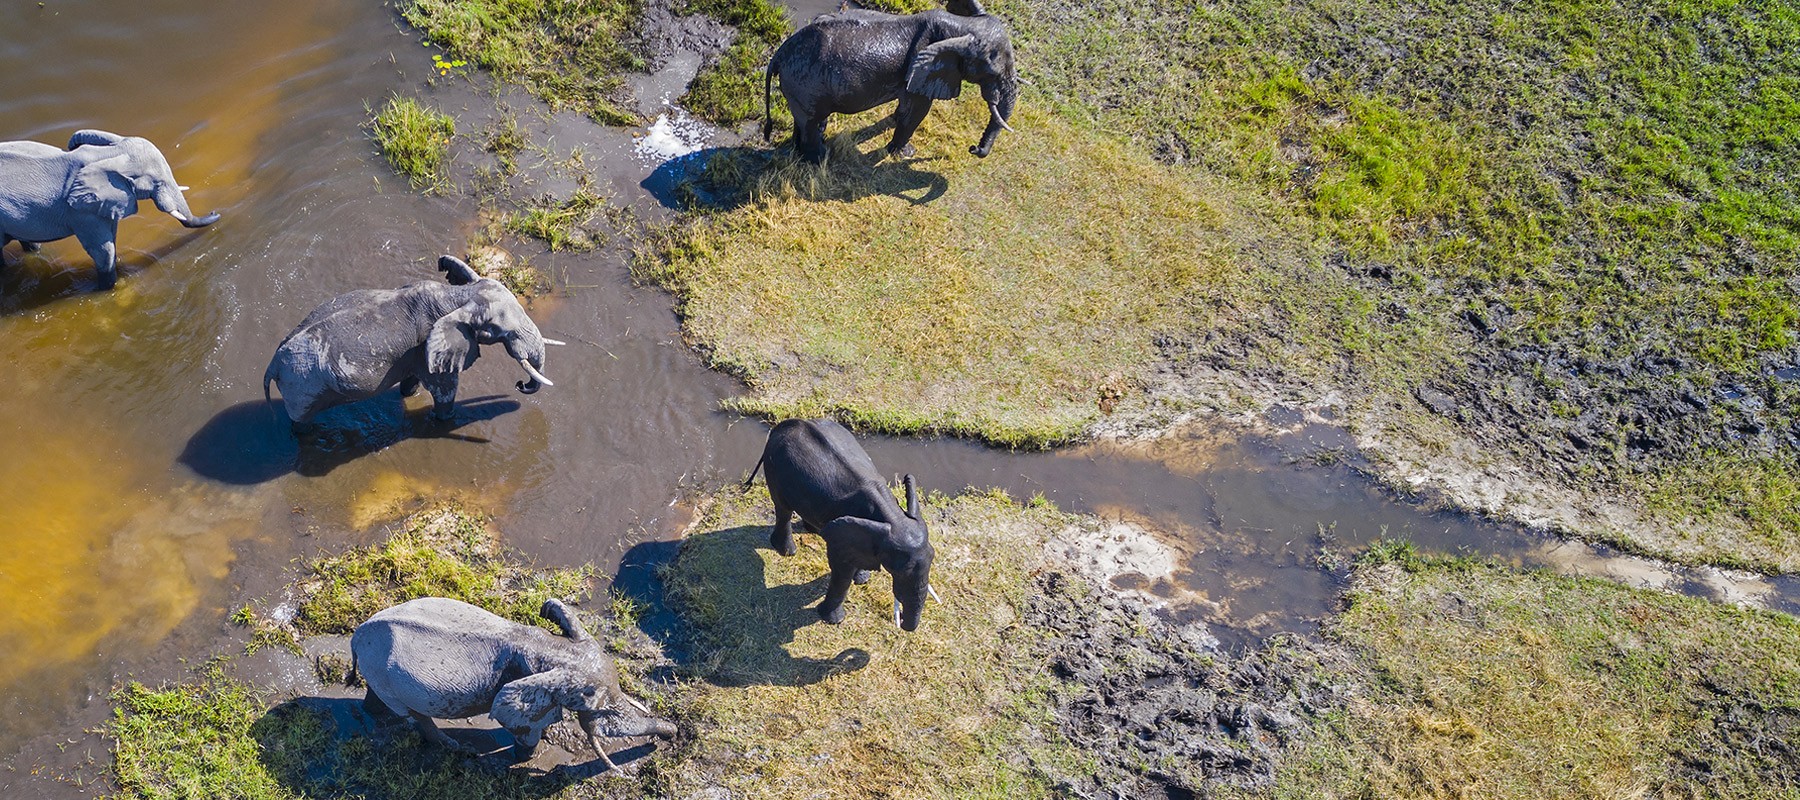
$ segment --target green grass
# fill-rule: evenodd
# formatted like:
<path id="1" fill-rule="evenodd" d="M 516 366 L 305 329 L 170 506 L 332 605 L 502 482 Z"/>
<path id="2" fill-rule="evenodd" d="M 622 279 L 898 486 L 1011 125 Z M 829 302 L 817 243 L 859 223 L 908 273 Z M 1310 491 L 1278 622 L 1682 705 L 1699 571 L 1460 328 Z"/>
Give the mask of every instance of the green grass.
<path id="1" fill-rule="evenodd" d="M 613 211 L 605 199 L 584 186 L 563 201 L 545 197 L 528 200 L 522 208 L 509 214 L 505 221 L 505 229 L 513 233 L 542 240 L 552 251 L 571 250 L 589 250 L 607 243 L 608 235 L 594 226 L 594 222 Z"/>
<path id="2" fill-rule="evenodd" d="M 638 275 L 674 290 L 685 329 L 713 365 L 743 377 L 753 390 L 733 407 L 772 418 L 832 414 L 867 429 L 897 433 L 948 432 L 1011 446 L 1039 447 L 1073 440 L 1123 396 L 1126 388 L 1158 358 L 1158 338 L 1198 341 L 1264 325 L 1263 276 L 1302 267 L 1296 246 L 1213 191 L 1205 191 L 1116 141 L 1027 105 L 1014 125 L 1031 134 L 1003 137 L 993 157 L 978 161 L 965 151 L 981 130 L 985 107 L 969 102 L 942 105 L 914 140 L 922 158 L 913 162 L 881 161 L 886 132 L 856 144 L 854 132 L 878 119 L 874 114 L 836 121 L 835 153 L 824 169 L 757 153 L 714 159 L 696 191 L 735 208 L 667 232 L 639 254 Z"/>
<path id="3" fill-rule="evenodd" d="M 574 110 L 607 125 L 636 125 L 642 120 L 617 104 L 622 95 L 619 72 L 643 69 L 643 59 L 625 46 L 626 36 L 643 13 L 640 0 L 401 0 L 396 4 L 404 20 L 425 34 L 427 40 L 457 58 L 464 59 L 505 79 L 520 83 L 555 110 Z"/>
<path id="4" fill-rule="evenodd" d="M 373 117 L 371 123 L 372 134 L 380 151 L 396 171 L 408 177 L 413 187 L 437 187 L 444 181 L 450 143 L 455 134 L 454 120 L 447 115 L 412 98 L 395 95 Z"/>
<path id="5" fill-rule="evenodd" d="M 722 125 L 733 125 L 763 117 L 764 69 L 773 51 L 792 29 L 785 10 L 769 0 L 689 0 L 684 10 L 687 14 L 705 14 L 736 28 L 739 34 L 725 54 L 703 66 L 678 103 L 694 113 Z M 779 114 L 778 119 L 783 126 L 792 126 L 783 101 L 777 96 L 772 101 Z"/>
<path id="6" fill-rule="evenodd" d="M 1800 797 L 1800 756 L 1787 746 L 1759 747 L 1753 742 L 1791 741 L 1800 707 L 1800 625 L 1788 616 L 1592 580 L 1528 573 L 1471 561 L 1418 559 L 1403 547 L 1387 547 L 1362 560 L 1343 615 L 1327 624 L 1328 635 L 1350 648 L 1366 672 L 1354 677 L 1362 696 L 1328 719 L 1317 735 L 1287 759 L 1276 797 L 1569 797 Z"/>
<path id="7" fill-rule="evenodd" d="M 850 592 L 843 625 L 825 625 L 811 608 L 822 595 L 827 571 L 822 545 L 815 536 L 798 536 L 799 555 L 783 559 L 765 546 L 772 512 L 761 486 L 744 495 L 733 488 L 719 492 L 683 539 L 680 554 L 664 574 L 672 606 L 682 620 L 686 678 L 675 698 L 678 716 L 692 720 L 695 734 L 682 759 L 660 766 L 659 796 L 698 796 L 705 786 L 734 796 L 769 798 L 1006 798 L 1055 796 L 1032 764 L 1067 763 L 1079 757 L 1055 730 L 1045 699 L 1052 680 L 1034 656 L 1034 632 L 1017 624 L 1045 537 L 1071 519 L 1047 507 L 1023 508 L 1002 495 L 929 496 L 926 513 L 937 555 L 931 577 L 944 602 L 927 604 L 919 630 L 904 634 L 891 625 L 891 584 L 885 572 Z"/>

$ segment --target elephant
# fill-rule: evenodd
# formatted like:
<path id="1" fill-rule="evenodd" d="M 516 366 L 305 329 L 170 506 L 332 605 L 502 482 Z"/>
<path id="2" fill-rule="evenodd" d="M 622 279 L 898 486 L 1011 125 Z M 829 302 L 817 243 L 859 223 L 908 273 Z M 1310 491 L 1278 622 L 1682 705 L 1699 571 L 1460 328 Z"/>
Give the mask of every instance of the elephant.
<path id="1" fill-rule="evenodd" d="M 80 130 L 71 136 L 66 151 L 34 141 L 0 142 L 0 247 L 16 239 L 28 251 L 35 251 L 41 243 L 75 236 L 94 261 L 99 289 L 111 289 L 117 280 L 115 238 L 119 221 L 136 213 L 139 201 L 147 199 L 188 228 L 203 228 L 219 220 L 219 212 L 195 218 L 165 158 L 151 142 L 139 137 L 126 137 L 99 130 Z"/>
<path id="2" fill-rule="evenodd" d="M 263 377 L 265 400 L 271 400 L 270 383 L 280 388 L 287 415 L 297 436 L 314 428 L 312 418 L 327 408 L 372 397 L 398 384 L 408 397 L 422 385 L 433 395 L 435 416 L 442 421 L 451 416 L 461 371 L 475 364 L 481 345 L 502 344 L 530 378 L 515 385 L 526 395 L 555 384 L 543 375 L 546 346 L 565 343 L 544 338 L 512 292 L 498 281 L 480 277 L 465 261 L 442 255 L 437 266 L 447 275 L 448 284 L 425 280 L 391 290 L 357 290 L 337 296 L 315 309 L 280 343 Z"/>
<path id="3" fill-rule="evenodd" d="M 976 157 L 986 157 L 1012 114 L 1019 91 L 1010 34 L 1004 22 L 988 14 L 973 0 L 955 0 L 951 10 L 933 10 L 905 16 L 855 8 L 820 16 L 787 38 L 775 51 L 765 71 L 765 142 L 772 138 L 773 120 L 770 114 L 771 83 L 779 76 L 781 89 L 794 120 L 796 145 L 804 158 L 817 164 L 826 157 L 825 130 L 829 115 L 858 113 L 897 100 L 893 137 L 886 149 L 889 155 L 909 156 L 913 151 L 909 141 L 935 100 L 957 98 L 965 81 L 977 84 L 990 110 L 989 121 L 979 143 L 969 148 Z"/>
<path id="4" fill-rule="evenodd" d="M 617 769 L 597 738 L 654 735 L 668 740 L 677 730 L 621 691 L 615 664 L 560 600 L 546 600 L 539 614 L 562 629 L 560 636 L 534 626 L 512 622 L 473 605 L 449 598 L 427 597 L 407 601 L 378 612 L 356 628 L 351 637 L 352 668 L 366 684 L 365 705 L 372 711 L 383 706 L 413 721 L 427 740 L 453 750 L 467 751 L 437 728 L 432 718 L 463 718 L 485 712 L 514 736 L 513 756 L 520 762 L 531 758 L 545 730 L 570 710 L 609 771 Z"/>
<path id="5" fill-rule="evenodd" d="M 934 554 L 925 522 L 918 515 L 916 486 L 912 474 L 903 476 L 907 505 L 903 512 L 870 458 L 851 433 L 836 421 L 787 419 L 772 428 L 763 455 L 745 483 L 746 489 L 763 468 L 775 514 L 769 546 L 786 557 L 798 551 L 792 537 L 791 517 L 797 513 L 805 530 L 818 533 L 825 541 L 830 572 L 829 587 L 817 611 L 828 624 L 841 624 L 845 614 L 842 605 L 852 584 L 867 583 L 872 569 L 885 568 L 893 577 L 895 626 L 909 632 L 917 629 L 926 596 L 938 598 L 929 581 Z"/>

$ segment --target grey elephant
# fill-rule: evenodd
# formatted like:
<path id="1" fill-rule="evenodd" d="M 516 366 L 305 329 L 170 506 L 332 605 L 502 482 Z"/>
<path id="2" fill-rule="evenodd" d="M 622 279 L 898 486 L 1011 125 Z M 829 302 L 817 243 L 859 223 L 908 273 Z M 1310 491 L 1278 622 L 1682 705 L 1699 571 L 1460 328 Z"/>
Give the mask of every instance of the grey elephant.
<path id="1" fill-rule="evenodd" d="M 654 735 L 668 739 L 677 732 L 672 723 L 650 716 L 648 710 L 621 692 L 614 662 L 579 624 L 564 604 L 554 599 L 545 602 L 540 614 L 563 630 L 561 637 L 536 627 L 512 622 L 475 606 L 448 598 L 419 598 L 382 610 L 358 627 L 351 637 L 352 665 L 367 685 L 365 704 L 380 704 L 413 721 L 428 740 L 454 750 L 466 750 L 438 729 L 432 718 L 460 718 L 486 713 L 515 737 L 513 755 L 522 761 L 531 757 L 545 730 L 569 710 L 609 770 L 616 768 L 597 738 Z"/>
<path id="2" fill-rule="evenodd" d="M 95 262 L 99 289 L 109 289 L 116 283 L 116 238 L 119 221 L 136 213 L 139 201 L 147 199 L 188 228 L 202 228 L 218 220 L 218 213 L 194 217 L 167 161 L 153 144 L 140 137 L 125 137 L 99 130 L 80 130 L 71 137 L 66 150 L 33 141 L 0 142 L 0 248 L 17 239 L 28 252 L 42 243 L 75 236 Z"/>
<path id="3" fill-rule="evenodd" d="M 775 516 L 769 545 L 785 557 L 796 554 L 790 519 L 797 513 L 804 527 L 825 539 L 830 575 L 828 590 L 817 610 L 826 622 L 838 625 L 844 618 L 843 604 L 851 585 L 867 583 L 872 569 L 885 569 L 893 576 L 894 623 L 905 631 L 917 629 L 926 596 L 937 597 L 929 582 L 934 553 L 926 525 L 918 513 L 916 484 L 911 474 L 903 476 L 907 503 L 904 512 L 867 454 L 847 429 L 831 419 L 807 420 L 790 419 L 777 424 L 770 433 L 764 453 L 745 484 L 747 488 L 759 469 L 764 469 Z"/>
<path id="4" fill-rule="evenodd" d="M 777 77 L 795 124 L 795 141 L 802 156 L 815 163 L 824 160 L 826 123 L 829 115 L 859 113 L 896 100 L 893 137 L 887 148 L 889 155 L 911 155 L 910 139 L 936 100 L 957 98 L 965 81 L 978 85 L 991 113 L 980 142 L 969 149 L 972 154 L 985 158 L 1013 112 L 1019 89 L 1009 31 L 1001 20 L 985 13 L 974 0 L 958 0 L 952 11 L 936 10 L 905 16 L 860 9 L 822 15 L 786 39 L 774 52 L 765 74 L 765 142 L 771 138 L 770 85 Z"/>
<path id="5" fill-rule="evenodd" d="M 423 281 L 391 290 L 360 290 L 342 294 L 315 309 L 280 343 L 263 377 L 265 398 L 269 400 L 271 382 L 280 389 L 286 411 L 297 435 L 313 428 L 312 418 L 329 407 L 365 399 L 398 385 L 408 397 L 422 385 L 433 396 L 435 416 L 448 420 L 453 409 L 461 371 L 475 364 L 481 345 L 502 344 L 530 378 L 516 385 L 526 395 L 553 384 L 543 373 L 546 346 L 564 343 L 544 338 L 513 293 L 498 281 L 480 277 L 462 260 L 445 255 L 438 261 L 449 282 Z"/>

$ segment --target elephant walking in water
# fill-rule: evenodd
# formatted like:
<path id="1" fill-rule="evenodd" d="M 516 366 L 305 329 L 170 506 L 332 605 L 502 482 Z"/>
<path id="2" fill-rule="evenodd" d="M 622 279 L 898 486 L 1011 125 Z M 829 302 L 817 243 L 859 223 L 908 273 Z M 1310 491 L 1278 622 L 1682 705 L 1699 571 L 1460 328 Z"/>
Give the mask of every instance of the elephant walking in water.
<path id="1" fill-rule="evenodd" d="M 438 729 L 431 719 L 463 718 L 486 712 L 515 737 L 514 754 L 520 761 L 530 758 L 546 729 L 570 710 L 608 770 L 616 768 L 598 738 L 652 735 L 670 739 L 677 731 L 671 723 L 654 717 L 621 690 L 613 661 L 558 599 L 545 602 L 540 614 L 563 630 L 560 637 L 537 627 L 512 622 L 475 606 L 448 598 L 419 598 L 380 611 L 356 629 L 351 637 L 352 665 L 368 686 L 364 704 L 378 703 L 413 721 L 429 741 L 454 750 L 465 749 Z"/>
<path id="2" fill-rule="evenodd" d="M 365 399 L 398 385 L 408 396 L 422 386 L 432 394 L 436 417 L 447 420 L 452 412 L 461 371 L 474 365 L 481 345 L 502 344 L 530 378 L 516 385 L 527 395 L 553 383 L 542 374 L 546 346 L 564 343 L 544 338 L 513 293 L 497 280 L 481 278 L 462 260 L 443 255 L 438 262 L 449 283 L 422 281 L 392 290 L 360 290 L 342 294 L 315 309 L 280 343 L 263 377 L 266 400 L 271 382 L 280 389 L 289 419 L 298 434 L 311 428 L 313 417 L 329 407 Z"/>
<path id="3" fill-rule="evenodd" d="M 152 143 L 140 137 L 125 137 L 99 130 L 80 130 L 71 137 L 66 150 L 32 141 L 0 142 L 0 247 L 16 239 L 28 250 L 35 250 L 38 244 L 75 236 L 94 261 L 99 289 L 109 289 L 116 283 L 116 238 L 119 221 L 136 213 L 139 201 L 148 199 L 189 229 L 212 225 L 220 214 L 194 217 L 166 159 Z"/>
<path id="4" fill-rule="evenodd" d="M 911 155 L 910 139 L 936 100 L 957 98 L 965 81 L 978 85 L 991 113 L 980 142 L 969 149 L 977 157 L 987 157 L 1001 129 L 1007 130 L 1019 89 L 1009 31 L 1001 20 L 985 13 L 974 0 L 958 0 L 955 11 L 935 10 L 905 16 L 858 9 L 823 15 L 790 36 L 775 51 L 765 73 L 765 142 L 771 138 L 773 129 L 769 111 L 770 84 L 777 78 L 795 123 L 795 141 L 802 156 L 816 163 L 825 159 L 825 125 L 830 114 L 854 114 L 899 100 L 893 117 L 895 132 L 887 150 L 890 155 Z"/>

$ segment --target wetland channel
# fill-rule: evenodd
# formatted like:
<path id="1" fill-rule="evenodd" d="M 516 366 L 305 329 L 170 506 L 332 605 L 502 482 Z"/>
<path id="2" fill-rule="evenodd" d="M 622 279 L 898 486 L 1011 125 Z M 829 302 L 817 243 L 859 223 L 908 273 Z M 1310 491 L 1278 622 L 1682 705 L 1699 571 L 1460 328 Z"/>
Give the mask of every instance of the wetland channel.
<path id="1" fill-rule="evenodd" d="M 545 564 L 592 562 L 608 575 L 635 544 L 675 537 L 685 523 L 682 489 L 740 478 L 757 461 L 767 426 L 717 409 L 742 387 L 709 369 L 684 345 L 666 294 L 633 285 L 619 250 L 539 254 L 536 243 L 512 243 L 560 287 L 530 307 L 546 335 L 569 341 L 547 363 L 555 387 L 527 397 L 512 390 L 517 370 L 492 357 L 464 375 L 457 427 L 444 432 L 425 425 L 425 400 L 373 400 L 344 415 L 364 444 L 328 452 L 301 452 L 258 389 L 274 345 L 315 305 L 343 291 L 435 278 L 435 257 L 463 251 L 477 229 L 477 203 L 463 192 L 416 193 L 379 158 L 365 130 L 371 109 L 393 93 L 414 94 L 477 121 L 497 104 L 492 94 L 459 79 L 433 81 L 430 53 L 385 4 L 361 0 L 249 5 L 213 0 L 112 0 L 15 9 L 0 50 L 0 139 L 60 142 L 85 127 L 147 137 L 167 155 L 196 212 L 223 211 L 221 223 L 189 232 L 147 204 L 120 227 L 121 281 L 114 292 L 94 293 L 92 264 L 72 239 L 27 256 L 8 246 L 0 273 L 0 636 L 0 754 L 16 771 L 0 774 L 0 791 L 61 752 L 104 718 L 108 689 L 121 679 L 170 680 L 241 640 L 226 618 L 239 605 L 278 590 L 295 559 L 373 540 L 372 518 L 409 496 L 453 494 L 494 515 L 508 545 Z M 1173 612 L 1203 620 L 1226 647 L 1245 646 L 1279 630 L 1307 631 L 1330 610 L 1338 588 L 1321 552 L 1352 552 L 1383 536 L 1405 538 L 1432 552 L 1462 552 L 1725 597 L 1765 591 L 1767 605 L 1792 610 L 1798 594 L 1789 579 L 1727 581 L 1720 572 L 1676 570 L 1395 497 L 1359 472 L 1346 435 L 1318 416 L 1277 408 L 1264 435 L 1201 427 L 1151 443 L 1096 444 L 1047 453 L 1008 453 L 957 440 L 871 439 L 867 449 L 886 473 L 913 472 L 926 490 L 990 487 L 1162 531 L 1177 561 L 1171 576 L 1124 576 L 1114 582 L 1166 597 Z M 599 188 L 647 216 L 662 213 L 643 183 L 657 165 L 634 153 L 632 131 L 543 114 L 554 153 L 579 149 Z"/>

